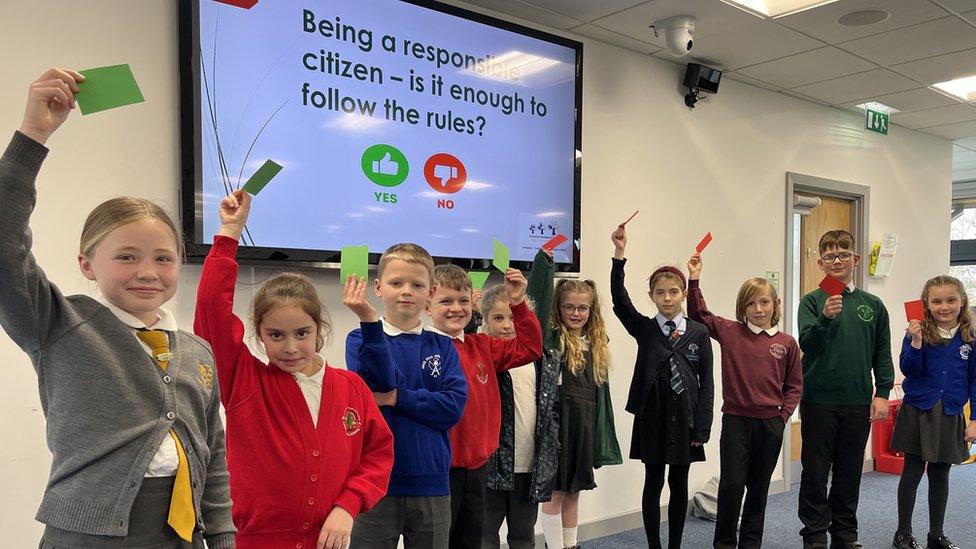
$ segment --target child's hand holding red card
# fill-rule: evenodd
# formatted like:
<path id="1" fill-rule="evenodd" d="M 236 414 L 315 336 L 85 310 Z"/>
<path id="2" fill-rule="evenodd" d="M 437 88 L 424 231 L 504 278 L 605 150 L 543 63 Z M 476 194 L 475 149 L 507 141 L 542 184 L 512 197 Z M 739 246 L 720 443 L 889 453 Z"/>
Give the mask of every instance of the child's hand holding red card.
<path id="1" fill-rule="evenodd" d="M 909 322 L 913 320 L 922 321 L 925 317 L 924 310 L 925 312 L 924 303 L 921 299 L 913 301 L 905 302 L 904 306 L 905 306 L 906 317 Z"/>
<path id="2" fill-rule="evenodd" d="M 841 295 L 847 284 L 845 284 L 832 275 L 828 275 L 820 282 L 819 287 L 825 291 L 830 296 L 834 296 Z"/>

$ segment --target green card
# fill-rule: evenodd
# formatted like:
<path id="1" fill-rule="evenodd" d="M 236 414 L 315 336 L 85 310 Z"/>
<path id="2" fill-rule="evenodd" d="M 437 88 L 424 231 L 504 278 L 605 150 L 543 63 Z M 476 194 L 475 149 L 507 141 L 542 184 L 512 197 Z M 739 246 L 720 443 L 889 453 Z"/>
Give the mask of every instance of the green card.
<path id="1" fill-rule="evenodd" d="M 269 159 L 252 175 L 244 185 L 243 190 L 252 195 L 256 195 L 282 170 L 282 166 Z"/>
<path id="2" fill-rule="evenodd" d="M 341 251 L 340 284 L 345 285 L 348 275 L 354 275 L 368 279 L 368 264 L 369 248 L 364 244 L 359 246 L 344 246 Z"/>
<path id="3" fill-rule="evenodd" d="M 85 115 L 136 103 L 144 102 L 145 100 L 135 80 L 129 65 L 125 64 L 84 70 L 80 71 L 86 80 L 78 84 L 80 90 L 76 96 L 82 114 Z"/>
<path id="4" fill-rule="evenodd" d="M 510 260 L 510 254 L 509 250 L 502 242 L 497 239 L 493 239 L 494 252 L 493 259 L 493 266 L 498 269 L 504 274 L 508 271 Z"/>
<path id="5" fill-rule="evenodd" d="M 468 274 L 470 279 L 472 283 L 473 289 L 478 290 L 482 289 L 487 281 L 490 275 L 490 271 L 469 271 Z"/>

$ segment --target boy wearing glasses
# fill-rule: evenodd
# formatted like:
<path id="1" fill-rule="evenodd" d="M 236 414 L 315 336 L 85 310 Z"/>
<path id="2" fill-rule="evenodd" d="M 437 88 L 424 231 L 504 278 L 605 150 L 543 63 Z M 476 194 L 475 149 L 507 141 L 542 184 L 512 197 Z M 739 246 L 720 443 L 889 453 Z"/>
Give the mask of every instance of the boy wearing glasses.
<path id="1" fill-rule="evenodd" d="M 893 385 L 894 373 L 891 355 L 888 311 L 879 298 L 853 286 L 853 270 L 860 261 L 851 232 L 833 229 L 820 238 L 818 264 L 823 271 L 846 285 L 841 295 L 830 296 L 820 287 L 802 297 L 798 309 L 799 344 L 803 354 L 803 393 L 800 405 L 802 445 L 802 470 L 798 515 L 804 526 L 800 532 L 806 549 L 827 549 L 827 532 L 831 535 L 830 549 L 859 548 L 856 514 L 865 447 L 870 430 L 870 420 L 885 419 L 888 414 L 888 397 Z M 828 475 L 832 477 L 829 496 L 827 487 Z"/>

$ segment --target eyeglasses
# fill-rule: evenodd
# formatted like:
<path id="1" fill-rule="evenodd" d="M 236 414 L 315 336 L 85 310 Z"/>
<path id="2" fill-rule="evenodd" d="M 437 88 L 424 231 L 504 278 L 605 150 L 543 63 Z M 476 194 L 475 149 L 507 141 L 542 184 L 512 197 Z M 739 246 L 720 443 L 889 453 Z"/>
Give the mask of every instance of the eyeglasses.
<path id="1" fill-rule="evenodd" d="M 822 255 L 821 258 L 825 263 L 832 263 L 839 259 L 843 262 L 849 261 L 853 258 L 855 254 L 851 252 L 843 252 L 839 253 L 835 253 Z"/>
<path id="2" fill-rule="evenodd" d="M 582 315 L 589 314 L 591 307 L 584 305 L 576 306 L 569 304 L 565 304 L 560 307 L 562 311 L 567 314 L 572 314 L 573 312 L 577 312 Z"/>

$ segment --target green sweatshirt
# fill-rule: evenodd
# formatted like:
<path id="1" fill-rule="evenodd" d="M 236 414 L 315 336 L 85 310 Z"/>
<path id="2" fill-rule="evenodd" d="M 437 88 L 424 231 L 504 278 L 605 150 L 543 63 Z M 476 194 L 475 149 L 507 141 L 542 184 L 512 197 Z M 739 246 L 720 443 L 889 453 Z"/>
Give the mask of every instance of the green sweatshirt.
<path id="1" fill-rule="evenodd" d="M 802 362 L 804 379 L 802 399 L 813 404 L 854 405 L 870 404 L 873 396 L 888 398 L 894 379 L 894 371 L 890 348 L 889 314 L 880 298 L 859 289 L 844 293 L 842 311 L 835 319 L 829 319 L 822 314 L 828 295 L 819 287 L 801 298 L 798 311 L 799 343 L 803 353 Z M 872 369 L 874 373 L 874 391 L 871 376 Z"/>

